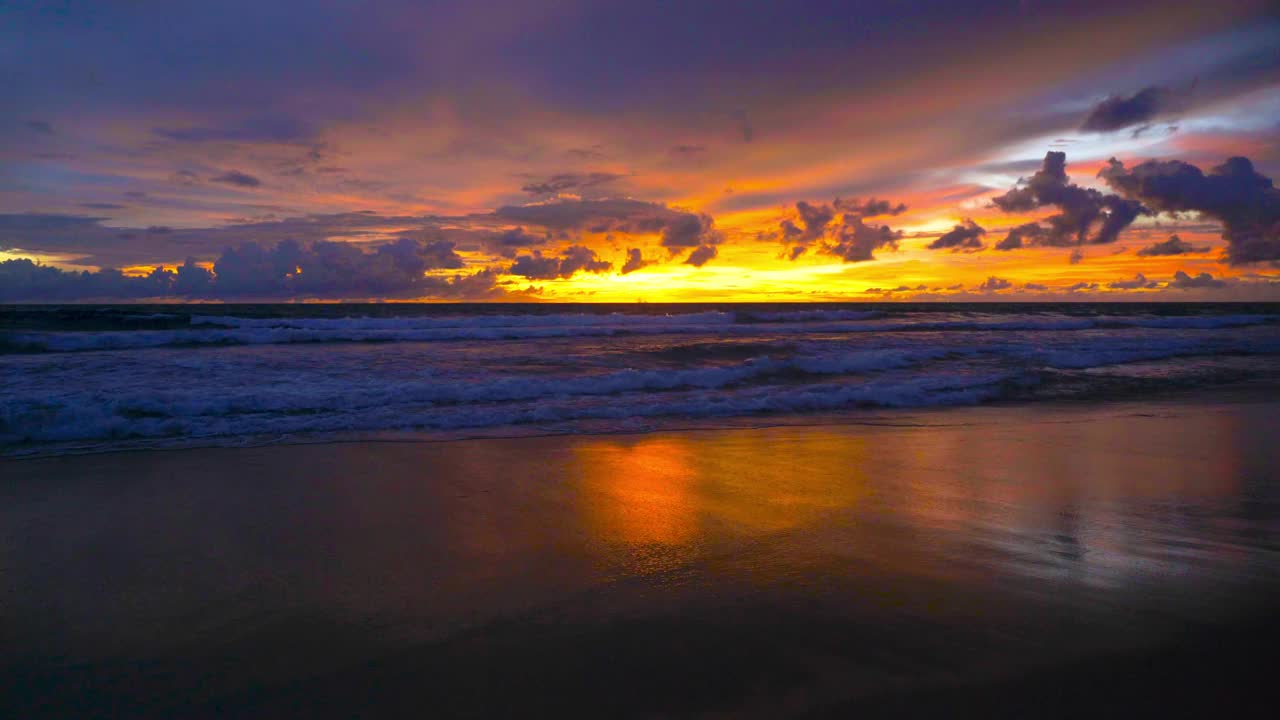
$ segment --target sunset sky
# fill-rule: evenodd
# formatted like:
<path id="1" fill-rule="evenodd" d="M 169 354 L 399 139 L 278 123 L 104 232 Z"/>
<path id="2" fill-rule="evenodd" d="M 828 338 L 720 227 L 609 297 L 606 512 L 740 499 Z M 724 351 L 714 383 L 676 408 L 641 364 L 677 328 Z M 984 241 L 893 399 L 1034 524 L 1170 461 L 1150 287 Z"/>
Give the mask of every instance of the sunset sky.
<path id="1" fill-rule="evenodd" d="M 1128 2 L 1116 0 L 925 0 L 818 2 L 471 1 L 15 0 L 0 11 L 0 300 L 173 299 L 391 299 L 616 301 L 928 299 L 1280 299 L 1280 125 L 1280 16 L 1268 1 Z"/>

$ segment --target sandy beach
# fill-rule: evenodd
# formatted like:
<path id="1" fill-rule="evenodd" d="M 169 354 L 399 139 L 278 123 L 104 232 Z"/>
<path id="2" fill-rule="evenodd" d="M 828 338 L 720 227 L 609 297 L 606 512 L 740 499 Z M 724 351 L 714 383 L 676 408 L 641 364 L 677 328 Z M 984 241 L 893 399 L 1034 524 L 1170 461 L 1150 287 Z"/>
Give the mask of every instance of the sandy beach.
<path id="1" fill-rule="evenodd" d="M 984 407 L 877 415 L 877 423 L 414 443 L 352 443 L 116 453 L 4 461 L 0 466 L 1 715 L 8 717 L 481 717 L 520 716 L 677 717 L 936 716 L 966 709 L 992 716 L 1066 716 L 1153 711 L 1176 715 L 1261 698 L 1267 680 L 1245 657 L 1276 639 L 1274 603 L 1280 596 L 1280 450 L 1273 435 L 1280 402 L 1242 399 Z"/>

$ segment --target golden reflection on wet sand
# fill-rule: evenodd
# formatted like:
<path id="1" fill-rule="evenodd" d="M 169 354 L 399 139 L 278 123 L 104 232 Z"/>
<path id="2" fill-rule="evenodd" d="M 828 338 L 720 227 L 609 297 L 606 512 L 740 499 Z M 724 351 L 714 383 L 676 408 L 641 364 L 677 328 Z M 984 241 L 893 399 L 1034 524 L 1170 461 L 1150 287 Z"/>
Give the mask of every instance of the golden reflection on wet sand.
<path id="1" fill-rule="evenodd" d="M 707 623 L 728 622 L 725 638 L 767 631 L 789 648 L 780 615 L 819 646 L 828 635 L 882 628 L 873 644 L 840 644 L 841 652 L 889 652 L 888 668 L 953 654 L 958 669 L 985 651 L 988 661 L 1056 657 L 1069 645 L 1104 645 L 1189 622 L 1232 617 L 1239 608 L 1266 602 L 1277 584 L 1275 404 L 1077 408 L 984 408 L 892 417 L 904 427 L 857 425 L 408 444 L 348 444 L 54 458 L 0 465 L 0 599 L 8 628 L 0 661 L 141 661 L 210 648 L 256 656 L 205 688 L 213 693 L 366 662 L 391 650 L 441 642 L 460 643 L 450 653 L 482 648 L 490 635 L 518 644 L 528 628 L 567 628 L 565 638 L 593 638 L 624 654 L 610 632 L 629 632 L 627 623 L 673 623 L 670 637 L 715 644 L 722 635 L 697 635 Z M 892 648 L 906 638 L 938 638 L 941 644 Z"/>
<path id="2" fill-rule="evenodd" d="M 866 490 L 863 466 L 863 438 L 818 430 L 801 433 L 764 431 L 757 433 L 709 432 L 647 437 L 590 438 L 573 444 L 569 478 L 578 488 L 573 509 L 598 548 L 622 548 L 624 573 L 645 574 L 669 571 L 734 542 L 816 523 L 830 513 L 851 508 Z"/>

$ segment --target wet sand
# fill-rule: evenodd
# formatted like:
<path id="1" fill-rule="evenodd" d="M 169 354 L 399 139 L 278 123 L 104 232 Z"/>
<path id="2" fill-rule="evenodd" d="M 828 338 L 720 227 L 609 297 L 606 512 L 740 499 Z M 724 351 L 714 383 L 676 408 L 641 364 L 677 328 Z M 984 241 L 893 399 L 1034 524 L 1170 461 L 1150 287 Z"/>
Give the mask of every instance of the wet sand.
<path id="1" fill-rule="evenodd" d="M 1280 402 L 1236 399 L 1078 406 L 992 407 L 878 416 L 875 424 L 414 443 L 364 443 L 127 453 L 0 462 L 0 716 L 7 717 L 729 717 L 1196 715 L 1269 697 L 1267 670 L 1247 653 L 1277 647 L 1275 602 L 1280 598 Z"/>

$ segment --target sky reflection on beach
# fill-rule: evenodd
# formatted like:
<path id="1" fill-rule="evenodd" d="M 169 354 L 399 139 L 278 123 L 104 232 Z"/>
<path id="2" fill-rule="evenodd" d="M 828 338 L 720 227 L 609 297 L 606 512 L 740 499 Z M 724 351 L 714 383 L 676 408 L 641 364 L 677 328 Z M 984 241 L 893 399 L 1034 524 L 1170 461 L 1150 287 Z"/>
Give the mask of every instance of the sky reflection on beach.
<path id="1" fill-rule="evenodd" d="M 7 618 L 1 665 L 91 669 L 97 663 L 255 656 L 202 687 L 212 694 L 368 661 L 396 648 L 433 647 L 432 643 L 506 642 L 531 628 L 561 628 L 581 639 L 664 618 L 697 635 L 701 616 L 786 637 L 782 622 L 885 629 L 873 646 L 894 668 L 921 652 L 964 665 L 972 655 L 1015 662 L 1125 643 L 1264 610 L 1278 582 L 1275 449 L 1266 432 L 1270 403 L 1118 406 L 1084 409 L 987 408 L 869 418 L 879 424 L 409 444 L 348 444 L 66 457 L 7 463 L 0 471 L 0 602 Z M 940 647 L 892 646 L 919 631 Z"/>
<path id="2" fill-rule="evenodd" d="M 805 549 L 899 573 L 939 574 L 973 583 L 995 575 L 1064 581 L 1073 585 L 1115 589 L 1137 581 L 1189 582 L 1201 574 L 1223 575 L 1252 551 L 1236 534 L 1246 484 L 1263 480 L 1248 424 L 1234 413 L 1218 412 L 1187 422 L 1116 423 L 1093 417 L 1046 427 L 1036 437 L 995 424 L 988 427 L 936 427 L 894 434 L 893 442 L 876 443 L 885 429 L 814 428 L 589 439 L 573 445 L 573 472 L 582 491 L 574 502 L 589 536 L 604 547 L 622 547 L 644 559 L 627 570 L 640 574 L 655 571 L 653 554 L 680 548 L 710 552 L 723 544 L 780 533 L 806 536 Z"/>

